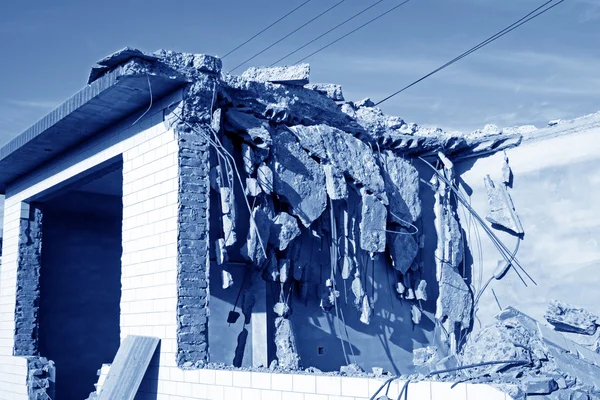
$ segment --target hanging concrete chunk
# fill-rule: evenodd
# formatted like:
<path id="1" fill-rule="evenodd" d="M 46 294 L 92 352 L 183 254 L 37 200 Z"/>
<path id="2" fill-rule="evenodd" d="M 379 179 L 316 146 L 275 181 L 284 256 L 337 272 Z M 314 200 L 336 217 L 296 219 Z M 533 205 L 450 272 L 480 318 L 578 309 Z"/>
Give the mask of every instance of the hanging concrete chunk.
<path id="1" fill-rule="evenodd" d="M 502 173 L 503 183 L 509 187 L 512 181 L 512 171 L 510 167 L 509 162 L 508 156 L 504 152 L 504 161 L 502 167 Z"/>
<path id="2" fill-rule="evenodd" d="M 363 301 L 363 297 L 365 297 L 365 293 L 363 289 L 361 280 L 360 279 L 360 274 L 357 270 L 354 276 L 356 276 L 355 277 L 352 282 L 351 286 L 351 290 L 355 297 L 355 298 L 354 302 L 357 307 L 361 306 Z"/>
<path id="3" fill-rule="evenodd" d="M 245 143 L 241 144 L 242 155 L 244 170 L 248 176 L 252 175 L 255 169 L 255 160 L 254 151 L 252 147 Z"/>
<path id="4" fill-rule="evenodd" d="M 600 324 L 600 318 L 597 316 L 584 309 L 575 307 L 571 305 L 555 300 L 550 303 L 543 317 L 558 331 L 571 332 L 588 335 L 594 335 L 597 328 L 597 324 Z"/>
<path id="5" fill-rule="evenodd" d="M 326 183 L 326 187 L 327 193 L 332 200 L 338 200 L 347 199 L 348 195 L 348 191 L 347 184 L 343 175 L 337 168 L 329 164 L 325 164 L 323 167 L 325 174 Z"/>
<path id="6" fill-rule="evenodd" d="M 490 210 L 486 219 L 493 224 L 496 224 L 508 229 L 517 234 L 523 234 L 523 229 L 521 223 L 517 215 L 511 198 L 504 185 L 499 186 L 495 186 L 489 175 L 487 175 L 484 180 L 487 191 L 488 199 Z"/>
<path id="7" fill-rule="evenodd" d="M 303 87 L 308 89 L 313 90 L 326 96 L 335 101 L 344 101 L 341 85 L 333 84 L 308 84 Z"/>
<path id="8" fill-rule="evenodd" d="M 273 172 L 271 168 L 267 165 L 263 163 L 261 163 L 257 171 L 257 180 L 259 185 L 263 192 L 270 195 L 273 191 Z"/>
<path id="9" fill-rule="evenodd" d="M 291 261 L 288 259 L 280 259 L 279 262 L 279 278 L 281 283 L 286 283 L 290 278 L 290 269 Z"/>
<path id="10" fill-rule="evenodd" d="M 281 251 L 286 249 L 290 242 L 300 235 L 301 232 L 296 219 L 292 216 L 285 212 L 281 212 L 274 219 L 269 241 Z"/>
<path id="11" fill-rule="evenodd" d="M 385 251 L 386 243 L 386 231 L 387 210 L 384 204 L 373 195 L 363 193 L 362 199 L 361 220 L 359 225 L 360 233 L 360 246 L 363 250 L 374 253 L 380 253 Z"/>
<path id="12" fill-rule="evenodd" d="M 258 207 L 253 210 L 250 220 L 250 228 L 247 237 L 247 241 L 242 250 L 243 254 L 257 265 L 259 265 L 266 260 L 266 256 L 265 252 L 267 247 L 272 222 L 265 211 L 262 208 Z"/>
<path id="13" fill-rule="evenodd" d="M 362 304 L 360 320 L 363 324 L 369 325 L 370 323 L 372 311 L 369 301 L 367 296 L 363 296 L 362 300 Z"/>
<path id="14" fill-rule="evenodd" d="M 310 157 L 306 153 L 296 141 L 295 137 L 288 130 L 280 130 L 275 136 L 273 141 L 274 177 L 274 191 L 291 205 L 293 214 L 299 218 L 303 225 L 307 227 L 322 214 L 326 207 L 327 197 L 325 187 L 325 178 L 324 173 L 320 165 Z"/>
<path id="15" fill-rule="evenodd" d="M 411 307 L 411 317 L 414 324 L 417 325 L 420 323 L 422 317 L 422 313 L 420 309 L 415 305 L 413 304 Z"/>
<path id="16" fill-rule="evenodd" d="M 221 210 L 223 214 L 229 214 L 231 210 L 232 201 L 231 196 L 231 189 L 228 187 L 219 187 L 220 198 L 221 202 Z"/>
<path id="17" fill-rule="evenodd" d="M 427 291 L 426 293 L 427 282 L 424 280 L 420 280 L 417 288 L 415 291 L 415 295 L 417 300 L 420 300 L 427 301 Z"/>
<path id="18" fill-rule="evenodd" d="M 222 217 L 222 221 L 224 234 L 225 244 L 228 247 L 234 245 L 237 240 L 237 236 L 235 230 L 235 220 L 231 218 L 229 214 L 223 214 Z"/>
<path id="19" fill-rule="evenodd" d="M 242 78 L 252 81 L 277 83 L 302 86 L 309 83 L 310 71 L 310 65 L 305 63 L 291 66 L 271 67 L 252 67 L 241 74 Z"/>
<path id="20" fill-rule="evenodd" d="M 327 125 L 320 125 L 308 126 L 299 125 L 289 128 L 298 138 L 300 145 L 323 162 L 328 162 L 337 168 L 354 181 L 359 186 L 364 186 L 387 205 L 388 201 L 382 176 L 372 151 L 368 144 L 350 134 Z"/>
<path id="21" fill-rule="evenodd" d="M 225 239 L 221 238 L 219 238 L 216 242 L 215 246 L 216 260 L 218 265 L 221 265 L 225 263 L 228 259 L 228 255 L 227 250 L 225 246 Z"/>
<path id="22" fill-rule="evenodd" d="M 470 291 L 463 279 L 458 272 L 446 263 L 442 263 L 441 268 L 441 278 L 439 282 L 439 295 L 437 300 L 436 317 L 439 321 L 447 318 L 448 323 L 460 323 L 463 329 L 465 329 L 470 326 L 471 312 L 473 306 Z"/>
<path id="23" fill-rule="evenodd" d="M 246 178 L 246 193 L 244 193 L 248 196 L 255 197 L 259 195 L 262 191 L 262 190 L 256 178 Z"/>
<path id="24" fill-rule="evenodd" d="M 419 174 L 415 167 L 406 160 L 397 156 L 392 151 L 386 151 L 381 154 L 383 163 L 383 169 L 382 173 L 384 178 L 386 191 L 390 202 L 390 211 L 389 220 L 407 227 L 406 222 L 412 223 L 420 217 L 421 213 L 421 202 L 419 196 Z"/>
<path id="25" fill-rule="evenodd" d="M 231 109 L 225 113 L 225 125 L 228 130 L 235 132 L 241 132 L 246 134 L 241 135 L 246 141 L 261 149 L 267 149 L 271 146 L 272 140 L 268 121 L 257 118 L 250 114 Z"/>
<path id="26" fill-rule="evenodd" d="M 413 236 L 405 231 L 400 231 L 397 233 L 388 233 L 389 252 L 393 263 L 394 268 L 404 274 L 409 270 L 418 252 L 418 245 Z"/>
<path id="27" fill-rule="evenodd" d="M 222 273 L 222 287 L 223 289 L 227 289 L 233 285 L 234 283 L 232 276 L 228 271 L 223 270 Z"/>
<path id="28" fill-rule="evenodd" d="M 295 370 L 299 369 L 300 361 L 294 336 L 291 322 L 289 319 L 282 317 L 277 317 L 275 320 L 275 334 L 276 356 L 280 367 L 289 370 Z"/>

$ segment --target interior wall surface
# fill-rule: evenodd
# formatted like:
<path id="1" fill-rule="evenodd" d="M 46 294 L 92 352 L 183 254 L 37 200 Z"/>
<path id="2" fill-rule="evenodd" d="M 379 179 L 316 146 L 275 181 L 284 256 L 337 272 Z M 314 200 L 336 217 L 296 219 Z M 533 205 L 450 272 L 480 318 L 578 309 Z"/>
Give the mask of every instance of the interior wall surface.
<path id="1" fill-rule="evenodd" d="M 56 396 L 61 399 L 82 399 L 95 389 L 93 385 L 97 380 L 98 365 L 112 362 L 120 343 L 121 256 L 122 252 L 121 239 L 122 201 L 121 197 L 93 193 L 70 192 L 44 204 L 42 267 L 40 275 L 39 344 L 41 356 L 54 360 L 56 367 Z"/>
<path id="2" fill-rule="evenodd" d="M 560 136 L 543 136 L 527 140 L 518 147 L 506 151 L 513 174 L 513 187 L 508 189 L 524 229 L 524 236 L 517 254 L 518 260 L 537 285 L 519 271 L 527 285 L 526 287 L 511 268 L 502 280 L 493 280 L 482 296 L 476 316 L 475 329 L 492 322 L 500 307 L 512 306 L 544 323 L 543 315 L 550 301 L 555 299 L 584 308 L 600 316 L 600 305 L 598 265 L 600 261 L 600 210 L 597 203 L 600 193 L 600 154 L 599 127 L 590 128 Z M 488 157 L 475 160 L 465 160 L 457 165 L 457 171 L 469 193 L 472 206 L 484 218 L 489 208 L 483 179 L 488 173 L 497 185 L 501 184 L 501 170 L 505 154 L 499 153 Z M 475 224 L 461 212 L 463 226 L 471 225 L 468 244 L 473 256 L 473 282 L 477 291 L 493 273 L 501 256 L 482 230 L 475 232 Z M 516 237 L 496 229 L 497 234 L 510 250 L 514 250 Z"/>

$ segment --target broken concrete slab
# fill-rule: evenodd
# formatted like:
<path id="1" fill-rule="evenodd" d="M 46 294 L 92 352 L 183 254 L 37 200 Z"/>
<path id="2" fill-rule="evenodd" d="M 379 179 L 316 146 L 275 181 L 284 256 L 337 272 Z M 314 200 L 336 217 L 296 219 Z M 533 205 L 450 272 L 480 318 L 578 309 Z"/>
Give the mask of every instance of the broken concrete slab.
<path id="1" fill-rule="evenodd" d="M 267 82 L 283 84 L 303 86 L 309 83 L 310 73 L 310 65 L 305 63 L 296 65 L 275 67 L 251 67 L 242 73 L 241 77 L 250 81 Z"/>
<path id="2" fill-rule="evenodd" d="M 333 84 L 308 84 L 303 87 L 315 91 L 326 96 L 335 101 L 344 101 L 341 85 Z"/>
<path id="3" fill-rule="evenodd" d="M 496 186 L 488 174 L 484 179 L 484 180 L 487 191 L 489 205 L 490 209 L 486 219 L 493 224 L 499 225 L 519 235 L 523 233 L 523 228 L 519 218 L 515 210 L 514 205 L 510 196 L 504 185 Z"/>
<path id="4" fill-rule="evenodd" d="M 343 175 L 338 169 L 330 164 L 324 164 L 323 167 L 325 175 L 326 183 L 326 190 L 329 197 L 333 200 L 342 200 L 348 198 L 348 189 L 347 184 Z"/>
<path id="5" fill-rule="evenodd" d="M 456 270 L 447 264 L 443 262 L 441 272 L 441 278 L 439 281 L 439 295 L 437 300 L 436 317 L 439 320 L 447 320 L 452 323 L 460 323 L 463 329 L 470 326 L 472 308 L 473 304 L 472 296 L 469 288 Z"/>
<path id="6" fill-rule="evenodd" d="M 359 224 L 360 234 L 360 247 L 367 252 L 376 253 L 385 252 L 386 242 L 386 230 L 387 210 L 384 204 L 374 195 L 363 193 L 361 204 L 361 219 Z"/>
<path id="7" fill-rule="evenodd" d="M 407 223 L 411 223 L 417 220 L 421 214 L 421 201 L 419 195 L 419 186 L 420 188 L 419 174 L 415 167 L 408 161 L 394 154 L 390 151 L 385 151 L 381 153 L 383 169 L 382 173 L 385 181 L 385 187 L 390 203 L 390 213 L 389 220 L 408 228 Z"/>
<path id="8" fill-rule="evenodd" d="M 301 232 L 296 219 L 292 216 L 285 212 L 280 212 L 274 219 L 269 240 L 269 242 L 281 251 L 285 250 L 288 246 L 290 242 L 300 235 Z"/>
<path id="9" fill-rule="evenodd" d="M 406 274 L 415 259 L 418 252 L 418 245 L 412 235 L 404 230 L 401 230 L 395 233 L 387 232 L 389 252 L 394 268 L 404 274 Z"/>
<path id="10" fill-rule="evenodd" d="M 234 109 L 228 109 L 225 114 L 225 126 L 228 131 L 243 133 L 242 138 L 247 142 L 260 149 L 267 149 L 272 145 L 272 140 L 268 121 L 257 118 L 251 114 L 238 111 Z M 256 157 L 253 157 L 255 163 Z"/>
<path id="11" fill-rule="evenodd" d="M 275 136 L 273 142 L 273 149 L 274 191 L 290 204 L 293 214 L 299 218 L 306 228 L 322 214 L 326 207 L 327 197 L 325 186 L 325 176 L 322 167 L 306 153 L 296 141 L 295 136 L 285 129 L 281 129 Z"/>
<path id="12" fill-rule="evenodd" d="M 588 335 L 593 335 L 596 331 L 597 325 L 600 320 L 599 317 L 594 315 L 582 308 L 575 307 L 557 300 L 552 300 L 549 305 L 544 316 L 545 319 L 554 326 L 556 330 L 560 331 L 571 332 Z"/>
<path id="13" fill-rule="evenodd" d="M 554 379 L 546 377 L 525 377 L 522 383 L 523 385 L 523 390 L 528 394 L 536 394 L 534 395 L 549 394 L 558 389 L 558 386 Z"/>
<path id="14" fill-rule="evenodd" d="M 388 201 L 382 176 L 374 155 L 368 144 L 341 130 L 327 125 L 320 125 L 308 126 L 298 125 L 289 128 L 299 140 L 301 146 L 320 159 L 322 163 L 327 162 L 336 167 L 355 182 L 356 186 L 364 186 L 387 205 Z"/>

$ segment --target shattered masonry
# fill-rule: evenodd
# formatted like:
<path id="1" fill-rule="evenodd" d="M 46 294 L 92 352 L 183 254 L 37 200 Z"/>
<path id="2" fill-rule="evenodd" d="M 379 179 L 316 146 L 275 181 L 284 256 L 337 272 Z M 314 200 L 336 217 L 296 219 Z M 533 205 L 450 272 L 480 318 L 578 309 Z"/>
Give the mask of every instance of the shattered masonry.
<path id="1" fill-rule="evenodd" d="M 264 279 L 281 284 L 282 292 L 298 284 L 300 297 L 304 298 L 315 267 L 302 247 L 315 237 L 329 238 L 329 262 L 321 260 L 320 268 L 331 271 L 331 275 L 319 283 L 321 308 L 327 312 L 334 311 L 340 294 L 336 281 L 348 281 L 361 322 L 369 325 L 374 307 L 365 287 L 368 262 L 381 256 L 395 280 L 392 284 L 397 296 L 409 302 L 413 323 L 419 324 L 422 316 L 421 301 L 427 301 L 427 283 L 422 277 L 422 265 L 416 261 L 422 234 L 415 226 L 421 215 L 420 176 L 413 164 L 416 156 L 441 158 L 446 167 L 440 171 L 452 182 L 451 157 L 499 150 L 519 142 L 513 137 L 470 139 L 439 132 L 435 134 L 395 117 L 385 116 L 369 99 L 359 102 L 344 102 L 340 86 L 325 84 L 309 84 L 309 66 L 251 68 L 240 76 L 221 74 L 221 60 L 208 56 L 160 51 L 152 55 L 124 52 L 105 59 L 92 72 L 90 82 L 119 65 L 152 73 L 169 73 L 189 80 L 183 102 L 164 116 L 177 133 L 179 142 L 180 195 L 179 222 L 178 365 L 189 368 L 201 366 L 208 361 L 207 325 L 209 304 L 208 281 L 209 260 L 206 256 L 212 244 L 218 265 L 225 264 L 232 249 L 240 246 L 250 268 L 261 271 Z M 448 334 L 443 340 L 454 355 L 460 345 L 456 340 L 471 326 L 472 296 L 459 271 L 462 238 L 448 188 L 439 180 L 434 184 L 437 240 L 436 272 L 439 289 L 436 318 Z M 280 365 L 293 369 L 301 366 L 293 339 L 293 310 L 283 298 L 276 307 L 275 340 Z M 207 196 L 211 188 L 220 209 L 209 211 L 219 216 L 220 226 L 209 230 Z M 236 286 L 228 271 L 222 270 L 220 276 L 223 289 Z M 248 233 L 238 231 L 242 215 L 247 215 Z M 246 199 L 235 198 L 236 186 Z"/>

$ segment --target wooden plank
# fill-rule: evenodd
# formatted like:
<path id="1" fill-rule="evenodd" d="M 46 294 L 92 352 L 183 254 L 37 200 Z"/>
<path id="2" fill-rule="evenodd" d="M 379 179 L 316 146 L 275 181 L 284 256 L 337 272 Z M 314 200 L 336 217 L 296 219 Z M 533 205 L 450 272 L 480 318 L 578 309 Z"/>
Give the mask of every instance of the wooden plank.
<path id="1" fill-rule="evenodd" d="M 155 337 L 128 335 L 122 342 L 110 368 L 107 376 L 100 393 L 99 400 L 133 400 L 138 390 L 144 375 L 160 340 Z"/>

